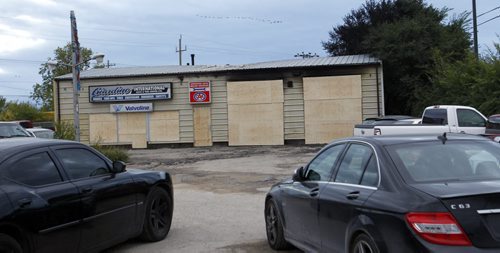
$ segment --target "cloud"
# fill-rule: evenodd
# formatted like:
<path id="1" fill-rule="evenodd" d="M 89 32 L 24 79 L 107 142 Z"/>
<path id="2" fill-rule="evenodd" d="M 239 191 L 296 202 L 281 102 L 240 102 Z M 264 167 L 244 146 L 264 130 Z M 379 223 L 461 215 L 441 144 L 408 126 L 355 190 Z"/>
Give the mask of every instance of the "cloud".
<path id="1" fill-rule="evenodd" d="M 1 68 L 0 69 L 0 75 L 4 75 L 9 73 L 5 70 Z"/>
<path id="2" fill-rule="evenodd" d="M 22 14 L 24 15 L 19 15 L 15 17 L 15 19 L 28 22 L 37 24 L 46 22 L 46 20 L 41 19 L 37 18 L 27 15 L 26 15 Z"/>
<path id="3" fill-rule="evenodd" d="M 29 0 L 31 3 L 42 6 L 52 6 L 56 5 L 56 2 L 52 0 Z"/>
<path id="4" fill-rule="evenodd" d="M 7 25 L 0 24 L 0 45 L 2 45 L 0 48 L 0 54 L 16 52 L 17 51 L 24 49 L 37 47 L 45 43 L 44 39 L 35 38 L 30 32 L 13 28 Z"/>

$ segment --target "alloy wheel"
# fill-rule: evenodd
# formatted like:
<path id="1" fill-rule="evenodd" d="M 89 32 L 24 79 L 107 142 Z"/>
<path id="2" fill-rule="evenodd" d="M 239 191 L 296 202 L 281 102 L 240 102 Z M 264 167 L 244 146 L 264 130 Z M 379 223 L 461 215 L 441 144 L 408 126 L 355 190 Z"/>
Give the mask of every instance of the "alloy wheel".
<path id="1" fill-rule="evenodd" d="M 365 240 L 362 240 L 358 241 L 354 248 L 354 253 L 374 253 L 373 249 L 371 247 L 368 242 L 364 241 Z"/>
<path id="2" fill-rule="evenodd" d="M 275 208 L 273 204 L 270 204 L 268 208 L 268 211 L 266 217 L 266 225 L 268 236 L 268 238 L 269 242 L 274 243 L 276 242 L 277 232 L 277 216 Z"/>
<path id="3" fill-rule="evenodd" d="M 150 212 L 150 221 L 152 226 L 156 231 L 160 231 L 166 228 L 167 224 L 167 219 L 168 205 L 167 201 L 164 196 L 157 196 L 153 201 Z"/>

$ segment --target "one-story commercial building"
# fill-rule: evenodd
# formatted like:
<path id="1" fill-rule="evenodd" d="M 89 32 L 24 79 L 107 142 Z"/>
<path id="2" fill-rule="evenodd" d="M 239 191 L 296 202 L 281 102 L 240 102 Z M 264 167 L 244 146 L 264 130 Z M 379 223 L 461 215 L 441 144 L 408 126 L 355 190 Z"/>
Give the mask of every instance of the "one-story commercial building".
<path id="1" fill-rule="evenodd" d="M 210 146 L 214 143 L 226 143 L 230 145 L 282 145 L 288 142 L 327 143 L 333 139 L 352 135 L 353 126 L 367 117 L 375 117 L 384 114 L 382 66 L 381 61 L 368 55 L 345 56 L 298 59 L 239 65 L 210 66 L 206 65 L 169 66 L 91 69 L 81 73 L 81 87 L 79 93 L 79 110 L 81 141 L 87 143 L 99 142 L 103 144 L 130 145 L 134 148 L 146 148 L 151 145 L 188 143 L 197 146 Z M 54 87 L 55 114 L 58 121 L 73 121 L 73 88 L 71 74 L 55 78 Z"/>

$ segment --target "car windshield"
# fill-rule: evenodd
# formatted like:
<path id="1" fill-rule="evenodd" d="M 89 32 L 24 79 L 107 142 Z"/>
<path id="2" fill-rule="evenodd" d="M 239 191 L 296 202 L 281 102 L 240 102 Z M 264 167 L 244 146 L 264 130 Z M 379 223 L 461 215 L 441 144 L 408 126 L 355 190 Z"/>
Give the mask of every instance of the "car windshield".
<path id="1" fill-rule="evenodd" d="M 14 124 L 0 124 L 0 138 L 22 137 L 31 137 L 20 125 Z"/>
<path id="2" fill-rule="evenodd" d="M 53 139 L 54 137 L 54 132 L 52 131 L 36 131 L 32 133 L 38 138 L 42 138 Z"/>
<path id="3" fill-rule="evenodd" d="M 388 146 L 389 153 L 395 162 L 399 171 L 408 182 L 435 182 L 458 181 L 489 180 L 496 180 L 500 179 L 500 144 L 487 141 L 447 141 L 444 145 L 440 140 L 435 142 L 411 143 Z"/>

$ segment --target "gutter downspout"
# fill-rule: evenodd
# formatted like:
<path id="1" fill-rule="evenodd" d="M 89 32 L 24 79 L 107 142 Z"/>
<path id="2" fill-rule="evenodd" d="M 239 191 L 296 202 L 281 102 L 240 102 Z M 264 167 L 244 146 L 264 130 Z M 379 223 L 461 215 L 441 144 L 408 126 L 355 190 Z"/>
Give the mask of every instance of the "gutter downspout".
<path id="1" fill-rule="evenodd" d="M 379 65 L 377 65 L 376 68 L 376 82 L 377 104 L 377 109 L 378 117 L 382 116 L 381 115 L 380 110 L 380 93 L 379 89 L 380 85 L 379 76 Z"/>
<path id="2" fill-rule="evenodd" d="M 55 120 L 58 124 L 60 121 L 60 116 L 61 118 L 60 111 L 61 111 L 60 106 L 60 87 L 59 80 L 54 80 L 54 84 L 53 87 L 55 86 L 56 89 L 54 93 L 56 93 L 53 95 L 57 95 L 55 97 L 54 103 L 56 103 L 57 113 L 55 113 Z"/>
<path id="3" fill-rule="evenodd" d="M 380 72 L 379 77 L 380 75 L 380 81 L 378 78 L 377 81 L 381 83 L 380 84 L 381 98 L 380 96 L 381 102 L 380 106 L 381 110 L 381 115 L 385 115 L 385 96 L 384 85 L 383 68 L 383 64 L 381 60 L 378 62 L 380 63 L 379 68 L 380 66 Z"/>

